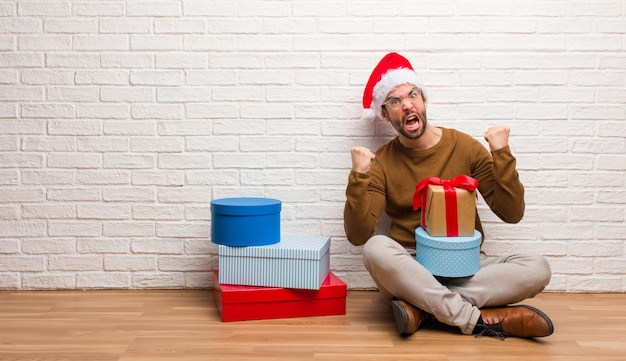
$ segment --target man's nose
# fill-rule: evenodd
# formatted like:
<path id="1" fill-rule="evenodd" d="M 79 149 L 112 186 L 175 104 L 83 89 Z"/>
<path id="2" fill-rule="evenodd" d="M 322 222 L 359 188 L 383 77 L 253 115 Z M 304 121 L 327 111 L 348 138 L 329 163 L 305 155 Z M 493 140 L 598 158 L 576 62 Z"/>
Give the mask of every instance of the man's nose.
<path id="1" fill-rule="evenodd" d="M 403 98 L 402 97 L 401 102 L 403 109 L 409 109 L 413 107 L 413 104 L 411 100 L 407 97 L 408 98 Z"/>

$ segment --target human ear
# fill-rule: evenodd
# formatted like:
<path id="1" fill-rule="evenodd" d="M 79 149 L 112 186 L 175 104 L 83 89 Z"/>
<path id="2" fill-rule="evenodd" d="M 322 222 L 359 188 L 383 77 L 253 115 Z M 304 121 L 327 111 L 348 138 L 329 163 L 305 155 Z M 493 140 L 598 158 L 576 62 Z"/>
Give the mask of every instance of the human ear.
<path id="1" fill-rule="evenodd" d="M 384 106 L 383 106 L 381 111 L 381 115 L 383 120 L 384 121 L 388 122 L 389 120 L 389 118 L 386 110 Z"/>

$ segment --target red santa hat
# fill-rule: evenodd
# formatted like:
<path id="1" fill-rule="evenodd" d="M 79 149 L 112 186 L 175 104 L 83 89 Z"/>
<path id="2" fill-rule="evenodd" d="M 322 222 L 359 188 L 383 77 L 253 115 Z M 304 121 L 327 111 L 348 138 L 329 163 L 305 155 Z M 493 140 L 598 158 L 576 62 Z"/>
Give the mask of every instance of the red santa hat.
<path id="1" fill-rule="evenodd" d="M 397 53 L 393 52 L 388 54 L 380 61 L 371 74 L 364 90 L 363 99 L 363 114 L 361 118 L 371 120 L 375 119 L 382 120 L 382 105 L 389 93 L 399 85 L 407 84 L 411 84 L 420 89 L 425 100 L 428 100 L 428 91 L 416 73 L 407 59 Z"/>

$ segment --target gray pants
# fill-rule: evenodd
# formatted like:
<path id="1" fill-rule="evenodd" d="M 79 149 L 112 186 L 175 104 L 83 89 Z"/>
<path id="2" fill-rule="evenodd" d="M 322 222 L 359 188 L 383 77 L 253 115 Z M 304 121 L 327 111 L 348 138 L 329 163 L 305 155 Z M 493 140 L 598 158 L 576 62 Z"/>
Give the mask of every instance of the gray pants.
<path id="1" fill-rule="evenodd" d="M 487 257 L 481 254 L 480 269 L 473 277 L 448 279 L 436 278 L 422 266 L 408 250 L 392 239 L 383 235 L 376 235 L 368 240 L 363 249 L 364 263 L 383 296 L 390 301 L 394 298 L 403 300 L 434 316 L 439 322 L 459 327 L 462 333 L 471 334 L 479 318 L 481 307 L 502 306 L 518 302 L 533 297 L 542 291 L 550 281 L 551 271 L 548 263 L 544 257 L 536 254 L 516 254 L 500 257 Z"/>

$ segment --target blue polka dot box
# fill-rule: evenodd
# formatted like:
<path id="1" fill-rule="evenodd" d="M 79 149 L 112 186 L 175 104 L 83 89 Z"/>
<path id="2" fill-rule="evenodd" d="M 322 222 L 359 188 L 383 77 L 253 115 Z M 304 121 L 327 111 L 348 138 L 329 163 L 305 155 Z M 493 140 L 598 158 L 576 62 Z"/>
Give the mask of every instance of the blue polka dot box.
<path id="1" fill-rule="evenodd" d="M 448 237 L 444 236 L 432 236 L 420 226 L 415 230 L 416 246 L 416 259 L 421 264 L 433 275 L 443 277 L 468 277 L 473 275 L 478 272 L 479 268 L 481 233 L 476 229 L 473 236 Z"/>

